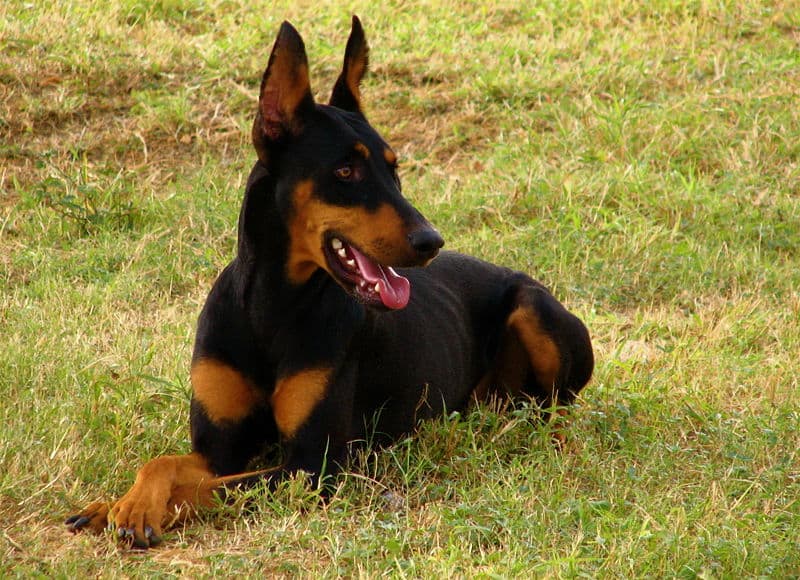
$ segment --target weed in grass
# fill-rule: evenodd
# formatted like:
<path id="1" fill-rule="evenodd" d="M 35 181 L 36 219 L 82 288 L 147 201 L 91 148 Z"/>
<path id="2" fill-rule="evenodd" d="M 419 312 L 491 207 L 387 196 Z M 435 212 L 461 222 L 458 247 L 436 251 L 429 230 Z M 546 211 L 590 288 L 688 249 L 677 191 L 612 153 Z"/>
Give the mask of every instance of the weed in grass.
<path id="1" fill-rule="evenodd" d="M 118 175 L 113 181 L 96 182 L 89 174 L 84 160 L 83 166 L 75 176 L 65 174 L 56 170 L 53 175 L 38 183 L 32 193 L 32 201 L 44 205 L 59 214 L 65 221 L 73 226 L 83 235 L 89 235 L 99 229 L 121 230 L 133 228 L 136 215 L 132 200 L 123 198 L 120 186 L 123 182 Z"/>

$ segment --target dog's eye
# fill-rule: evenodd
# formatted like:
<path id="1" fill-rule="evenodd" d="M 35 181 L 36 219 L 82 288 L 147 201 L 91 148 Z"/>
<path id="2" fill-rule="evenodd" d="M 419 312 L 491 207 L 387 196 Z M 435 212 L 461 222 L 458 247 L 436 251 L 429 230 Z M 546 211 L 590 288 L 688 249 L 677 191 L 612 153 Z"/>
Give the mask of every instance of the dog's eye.
<path id="1" fill-rule="evenodd" d="M 334 172 L 336 178 L 342 181 L 349 181 L 354 178 L 355 172 L 353 166 L 349 164 L 347 164 L 337 168 Z"/>

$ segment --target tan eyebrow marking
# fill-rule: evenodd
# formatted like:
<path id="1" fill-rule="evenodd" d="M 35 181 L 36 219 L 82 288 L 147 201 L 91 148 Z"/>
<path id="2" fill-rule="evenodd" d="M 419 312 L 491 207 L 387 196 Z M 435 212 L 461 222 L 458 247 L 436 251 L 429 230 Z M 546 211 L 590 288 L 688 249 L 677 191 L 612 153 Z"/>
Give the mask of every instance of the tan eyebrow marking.
<path id="1" fill-rule="evenodd" d="M 366 145 L 360 142 L 357 142 L 354 147 L 356 151 L 358 151 L 365 159 L 369 159 L 370 155 L 370 152 Z"/>

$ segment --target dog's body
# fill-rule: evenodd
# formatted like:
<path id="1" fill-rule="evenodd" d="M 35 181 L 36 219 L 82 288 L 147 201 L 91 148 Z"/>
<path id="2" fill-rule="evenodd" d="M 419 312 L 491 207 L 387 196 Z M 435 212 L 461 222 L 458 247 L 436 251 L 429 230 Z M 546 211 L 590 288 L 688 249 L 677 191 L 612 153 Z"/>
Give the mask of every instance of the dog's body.
<path id="1" fill-rule="evenodd" d="M 253 139 L 259 158 L 249 178 L 239 222 L 238 255 L 218 278 L 200 317 L 192 366 L 191 455 L 156 458 L 142 468 L 132 489 L 113 506 L 99 501 L 66 521 L 71 530 L 100 529 L 113 522 L 122 536 L 141 548 L 156 543 L 170 512 L 183 506 L 208 505 L 217 489 L 257 481 L 275 482 L 301 469 L 317 478 L 323 470 L 330 474 L 346 459 L 348 444 L 372 434 L 386 442 L 412 430 L 420 419 L 464 407 L 470 400 L 499 390 L 513 397 L 529 397 L 543 407 L 568 405 L 592 375 L 593 357 L 587 329 L 541 285 L 523 274 L 447 251 L 431 263 L 443 243 L 438 233 L 401 195 L 394 154 L 361 113 L 359 84 L 367 65 L 367 47 L 359 21 L 354 18 L 343 69 L 328 106 L 313 103 L 304 47 L 298 33 L 286 23 L 281 27 L 262 84 Z M 284 464 L 274 469 L 244 473 L 248 465 L 268 444 L 277 442 L 283 447 Z"/>

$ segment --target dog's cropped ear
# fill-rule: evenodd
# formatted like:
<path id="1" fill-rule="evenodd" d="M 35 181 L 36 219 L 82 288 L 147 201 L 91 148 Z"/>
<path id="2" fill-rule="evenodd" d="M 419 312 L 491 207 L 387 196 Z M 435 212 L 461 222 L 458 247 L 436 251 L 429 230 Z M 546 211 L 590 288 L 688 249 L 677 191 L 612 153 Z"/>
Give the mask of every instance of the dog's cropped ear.
<path id="1" fill-rule="evenodd" d="M 304 124 L 304 116 L 313 111 L 314 102 L 310 87 L 308 64 L 304 43 L 296 29 L 287 22 L 283 22 L 272 50 L 261 84 L 257 113 L 252 132 L 253 143 L 261 161 L 267 163 L 269 145 L 283 140 L 288 137 L 301 131 Z"/>
<path id="2" fill-rule="evenodd" d="M 354 15 L 352 19 L 352 29 L 346 47 L 342 71 L 334 86 L 329 104 L 344 110 L 354 112 L 361 112 L 360 90 L 359 85 L 367 70 L 369 49 L 360 20 Z"/>

